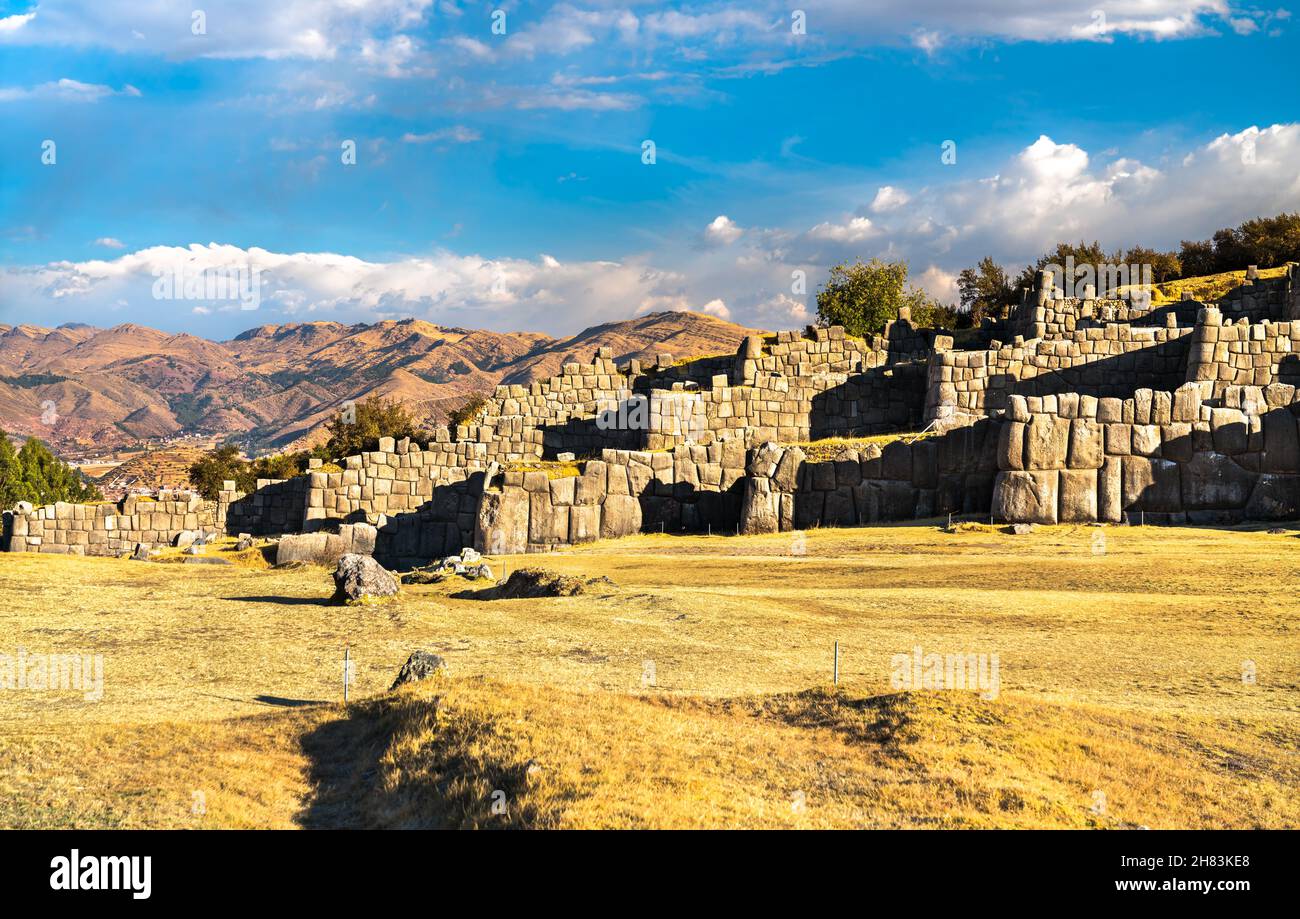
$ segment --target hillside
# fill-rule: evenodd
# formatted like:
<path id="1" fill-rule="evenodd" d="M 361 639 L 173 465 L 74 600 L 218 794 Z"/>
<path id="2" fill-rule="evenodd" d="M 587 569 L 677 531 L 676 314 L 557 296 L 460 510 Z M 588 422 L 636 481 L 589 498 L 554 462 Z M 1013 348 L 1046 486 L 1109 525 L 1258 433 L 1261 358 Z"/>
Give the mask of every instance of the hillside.
<path id="1" fill-rule="evenodd" d="M 16 434 L 40 436 L 55 446 L 109 449 L 145 438 L 166 438 L 192 434 L 239 437 L 255 448 L 312 442 L 345 401 L 378 395 L 400 399 L 429 424 L 436 423 L 474 392 L 488 392 L 500 382 L 524 383 L 559 373 L 564 361 L 589 359 L 598 347 L 610 346 L 619 360 L 648 357 L 661 351 L 685 358 L 734 350 L 749 329 L 702 314 L 663 312 L 594 327 L 562 340 L 529 331 L 504 333 L 441 326 L 418 319 L 387 320 L 371 324 L 317 322 L 259 326 L 221 343 L 185 334 L 173 335 L 131 323 L 101 329 L 78 324 L 49 329 L 28 325 L 0 328 L 0 426 Z"/>

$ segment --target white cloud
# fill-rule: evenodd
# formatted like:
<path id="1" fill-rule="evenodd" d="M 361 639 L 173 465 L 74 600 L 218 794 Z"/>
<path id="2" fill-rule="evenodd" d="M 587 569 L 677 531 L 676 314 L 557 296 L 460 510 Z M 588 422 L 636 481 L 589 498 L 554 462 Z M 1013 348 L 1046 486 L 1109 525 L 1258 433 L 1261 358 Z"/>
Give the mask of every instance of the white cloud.
<path id="1" fill-rule="evenodd" d="M 10 15 L 0 19 L 0 35 L 16 33 L 28 23 L 35 18 L 35 12 L 30 13 Z"/>
<path id="2" fill-rule="evenodd" d="M 905 192 L 895 187 L 886 185 L 879 188 L 870 206 L 871 210 L 876 213 L 887 212 L 901 207 L 910 201 L 910 196 Z"/>
<path id="3" fill-rule="evenodd" d="M 743 235 L 744 230 L 728 217 L 724 215 L 719 215 L 707 225 L 704 233 L 706 240 L 713 244 L 728 245 L 734 242 Z"/>
<path id="4" fill-rule="evenodd" d="M 285 316 L 323 315 L 352 322 L 412 314 L 447 324 L 500 329 L 532 329 L 569 334 L 589 325 L 662 309 L 705 309 L 744 324 L 780 329 L 808 322 L 812 294 L 836 261 L 875 257 L 907 259 L 912 281 L 947 303 L 956 300 L 955 274 L 987 254 L 1013 271 L 1062 241 L 1099 240 L 1108 249 L 1141 244 L 1166 249 L 1260 215 L 1300 209 L 1300 123 L 1250 127 L 1210 139 L 1190 150 L 1170 150 L 1149 164 L 1120 147 L 1114 156 L 1096 156 L 1065 138 L 1039 137 L 986 169 L 984 176 L 915 188 L 862 182 L 857 212 L 812 215 L 791 226 L 738 226 L 723 214 L 649 254 L 597 251 L 587 260 L 491 258 L 442 250 L 375 261 L 334 253 L 280 253 L 215 244 L 143 249 L 113 258 L 6 269 L 0 277 L 12 315 L 48 316 L 56 299 L 61 320 L 88 320 L 125 298 L 140 322 L 175 316 L 175 304 L 154 302 L 149 294 L 153 268 L 180 260 L 199 265 L 254 264 L 265 277 L 261 316 L 230 314 L 224 322 L 282 321 Z M 861 216 L 885 187 L 893 189 L 887 198 L 906 202 L 869 218 Z M 794 271 L 806 271 L 806 293 L 791 296 Z M 713 227 L 729 244 L 699 245 Z"/>
<path id="5" fill-rule="evenodd" d="M 359 48 L 382 33 L 396 35 L 421 23 L 433 0 L 350 0 L 341 3 L 322 0 L 208 0 L 199 7 L 207 14 L 204 34 L 193 34 L 190 9 L 164 3 L 141 3 L 136 0 L 42 0 L 33 17 L 10 26 L 13 16 L 0 20 L 0 42 L 46 45 L 99 46 L 132 53 L 147 51 L 170 58 L 269 59 L 332 60 L 345 48 Z M 401 45 L 385 46 L 389 54 L 401 52 Z"/>
<path id="6" fill-rule="evenodd" d="M 477 130 L 460 125 L 422 134 L 407 133 L 401 138 L 404 143 L 419 144 L 437 142 L 447 142 L 461 144 L 473 143 L 482 139 L 481 133 Z"/>
<path id="7" fill-rule="evenodd" d="M 706 314 L 715 316 L 722 319 L 729 319 L 731 314 L 725 303 L 722 299 L 715 298 L 704 304 L 699 310 Z"/>
<path id="8" fill-rule="evenodd" d="M 95 240 L 95 244 L 106 248 L 117 249 L 125 249 L 125 244 L 120 240 L 113 237 L 102 237 Z"/>
<path id="9" fill-rule="evenodd" d="M 105 98 L 120 95 L 136 97 L 142 95 L 137 88 L 126 83 L 121 90 L 115 90 L 110 86 L 99 84 L 91 84 L 64 78 L 28 88 L 16 87 L 0 88 L 0 102 L 31 100 L 44 101 L 97 102 Z"/>
<path id="10" fill-rule="evenodd" d="M 863 217 L 854 217 L 842 223 L 828 222 L 823 222 L 816 225 L 807 231 L 807 237 L 814 240 L 844 243 L 854 243 L 863 241 L 873 235 L 873 224 L 870 219 Z"/>
<path id="11" fill-rule="evenodd" d="M 215 268 L 256 269 L 261 278 L 261 310 L 281 317 L 320 314 L 340 320 L 361 321 L 412 315 L 454 325 L 508 329 L 541 329 L 568 333 L 597 322 L 622 319 L 638 309 L 687 308 L 681 296 L 682 275 L 650 266 L 643 258 L 630 257 L 617 261 L 562 262 L 545 254 L 536 260 L 486 258 L 443 251 L 378 263 L 338 253 L 284 253 L 212 243 L 205 245 L 150 247 L 109 260 L 66 261 L 28 268 L 8 268 L 1 273 L 7 293 L 12 290 L 16 302 L 33 306 L 58 299 L 61 310 L 92 318 L 104 305 L 123 298 L 131 302 L 141 324 L 168 318 L 175 314 L 174 301 L 155 301 L 151 293 L 156 274 L 180 269 L 192 273 Z M 720 316 L 727 307 L 720 301 L 706 306 Z M 246 312 L 232 320 L 252 322 L 253 313 Z"/>

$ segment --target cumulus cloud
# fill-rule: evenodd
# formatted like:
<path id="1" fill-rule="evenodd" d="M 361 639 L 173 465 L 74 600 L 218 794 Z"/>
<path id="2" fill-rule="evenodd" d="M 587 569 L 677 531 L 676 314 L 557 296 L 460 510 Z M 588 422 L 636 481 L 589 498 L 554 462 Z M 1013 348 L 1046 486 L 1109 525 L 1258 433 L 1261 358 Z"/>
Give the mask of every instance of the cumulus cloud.
<path id="1" fill-rule="evenodd" d="M 113 303 L 126 299 L 141 322 L 178 312 L 173 304 L 151 300 L 152 271 L 179 262 L 195 266 L 245 265 L 258 268 L 263 279 L 262 322 L 314 315 L 355 322 L 410 315 L 455 325 L 571 334 L 585 326 L 658 310 L 702 309 L 744 324 L 777 329 L 809 322 L 814 290 L 834 262 L 859 258 L 903 258 L 911 264 L 911 281 L 945 302 L 956 301 L 955 274 L 987 255 L 1015 270 L 1061 241 L 1098 239 L 1108 248 L 1139 244 L 1176 248 L 1180 239 L 1198 239 L 1254 216 L 1300 209 L 1300 123 L 1243 128 L 1149 163 L 1119 153 L 1093 153 L 1066 138 L 1038 137 L 977 177 L 915 188 L 867 183 L 858 212 L 871 206 L 884 186 L 899 204 L 871 218 L 840 213 L 811 224 L 741 228 L 723 214 L 706 224 L 703 234 L 726 244 L 700 246 L 697 232 L 652 253 L 600 252 L 588 260 L 492 258 L 443 250 L 373 261 L 336 253 L 281 253 L 216 244 L 149 248 L 107 259 L 10 268 L 0 278 L 13 311 L 40 317 L 57 301 L 61 319 L 93 320 Z M 251 314 L 221 314 L 217 303 L 217 316 L 251 325 Z"/>
<path id="2" fill-rule="evenodd" d="M 117 249 L 122 249 L 126 248 L 125 244 L 119 239 L 112 237 L 101 237 L 95 240 L 95 244 L 106 248 Z"/>
<path id="3" fill-rule="evenodd" d="M 871 210 L 877 214 L 894 210 L 908 203 L 911 197 L 898 188 L 886 185 L 879 188 L 870 206 Z"/>
<path id="4" fill-rule="evenodd" d="M 865 217 L 853 217 L 841 222 L 825 221 L 814 226 L 807 231 L 807 237 L 813 240 L 843 243 L 856 243 L 861 242 L 873 235 L 873 224 L 871 220 Z"/>
<path id="5" fill-rule="evenodd" d="M 548 255 L 530 259 L 492 259 L 443 251 L 378 263 L 339 253 L 287 253 L 212 243 L 147 248 L 109 260 L 62 261 L 40 266 L 6 269 L 0 277 L 17 304 L 59 301 L 61 310 L 92 318 L 104 304 L 126 298 L 143 324 L 176 313 L 175 301 L 154 299 L 154 282 L 161 276 L 202 277 L 204 272 L 242 270 L 259 277 L 261 310 L 276 314 L 281 321 L 291 316 L 361 321 L 412 315 L 450 324 L 503 329 L 539 329 L 565 333 L 591 323 L 625 318 L 639 309 L 688 308 L 681 294 L 682 276 L 631 257 L 616 261 L 563 262 Z M 720 300 L 705 307 L 724 316 L 726 305 Z M 210 309 L 223 305 L 206 302 L 185 304 Z M 250 313 L 239 318 L 247 326 Z"/>
<path id="6" fill-rule="evenodd" d="M 728 217 L 724 215 L 719 215 L 706 226 L 704 235 L 708 242 L 721 245 L 728 245 L 734 242 L 743 235 L 744 230 Z"/>

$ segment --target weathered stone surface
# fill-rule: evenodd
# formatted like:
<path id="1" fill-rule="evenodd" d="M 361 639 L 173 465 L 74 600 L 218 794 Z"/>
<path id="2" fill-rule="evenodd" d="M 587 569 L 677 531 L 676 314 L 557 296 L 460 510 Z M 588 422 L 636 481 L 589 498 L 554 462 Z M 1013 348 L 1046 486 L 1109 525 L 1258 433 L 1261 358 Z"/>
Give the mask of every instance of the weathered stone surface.
<path id="1" fill-rule="evenodd" d="M 747 475 L 768 478 L 773 475 L 782 459 L 785 451 L 777 443 L 769 441 L 761 444 L 755 448 L 746 469 Z"/>
<path id="2" fill-rule="evenodd" d="M 799 479 L 800 472 L 805 460 L 805 455 L 803 450 L 795 445 L 786 449 L 782 455 L 776 469 L 773 481 L 776 490 L 782 492 L 793 492 Z"/>
<path id="3" fill-rule="evenodd" d="M 447 670 L 446 662 L 441 656 L 421 650 L 417 650 L 410 655 L 399 671 L 389 691 L 393 691 L 402 685 L 427 679 Z"/>
<path id="4" fill-rule="evenodd" d="M 527 551 L 529 499 L 528 494 L 521 487 L 505 486 L 499 491 L 486 491 L 480 501 L 475 526 L 474 546 L 478 551 L 491 555 L 519 554 Z"/>
<path id="5" fill-rule="evenodd" d="M 603 539 L 617 538 L 634 534 L 640 532 L 642 521 L 642 512 L 638 499 L 627 495 L 608 495 L 605 500 L 602 508 L 600 534 Z"/>
<path id="6" fill-rule="evenodd" d="M 764 478 L 746 478 L 743 492 L 740 523 L 741 532 L 747 535 L 779 532 L 779 513 L 778 492 L 774 492 L 771 487 L 772 479 Z"/>
<path id="7" fill-rule="evenodd" d="M 1182 510 L 1179 467 L 1170 461 L 1139 456 L 1125 456 L 1123 460 L 1123 502 L 1125 510 L 1156 512 L 1173 512 Z"/>
<path id="8" fill-rule="evenodd" d="M 1069 523 L 1092 522 L 1098 519 L 1098 472 L 1090 469 L 1061 470 L 1059 482 L 1059 521 Z"/>
<path id="9" fill-rule="evenodd" d="M 346 553 L 339 561 L 333 575 L 336 590 L 331 602 L 340 603 L 389 597 L 395 595 L 399 589 L 398 581 L 371 556 Z"/>
<path id="10" fill-rule="evenodd" d="M 1118 523 L 1123 519 L 1123 496 L 1122 457 L 1111 456 L 1106 458 L 1098 475 L 1098 519 L 1105 522 Z"/>
<path id="11" fill-rule="evenodd" d="M 1245 414 L 1237 409 L 1227 408 L 1213 408 L 1211 412 L 1211 428 L 1216 452 L 1233 455 L 1244 452 L 1248 444 L 1248 427 Z"/>
<path id="12" fill-rule="evenodd" d="M 1053 470 L 1041 471 L 1006 471 L 998 473 L 994 487 L 992 511 L 994 518 L 1008 522 L 1021 522 L 1055 524 L 1058 519 L 1058 473 Z"/>
<path id="13" fill-rule="evenodd" d="M 1068 464 L 1071 469 L 1096 469 L 1101 467 L 1104 459 L 1104 428 L 1094 420 L 1083 418 L 1075 418 L 1070 425 L 1070 435 Z"/>
<path id="14" fill-rule="evenodd" d="M 1266 474 L 1260 476 L 1251 494 L 1245 509 L 1245 516 L 1250 519 L 1259 520 L 1275 520 L 1294 519 L 1300 516 L 1300 475 L 1284 475 Z"/>
<path id="15" fill-rule="evenodd" d="M 569 508 L 569 541 L 574 544 L 579 544 L 594 541 L 599 537 L 600 527 L 600 505 L 577 505 Z"/>
<path id="16" fill-rule="evenodd" d="M 1222 509 L 1239 509 L 1245 507 L 1255 486 L 1257 476 L 1243 469 L 1229 457 L 1218 453 L 1198 452 L 1181 468 L 1182 498 L 1184 507 L 1189 510 Z"/>
<path id="17" fill-rule="evenodd" d="M 1034 416 L 1025 431 L 1025 468 L 1029 470 L 1062 469 L 1066 465 L 1071 421 L 1052 415 L 1039 414 Z"/>
<path id="18" fill-rule="evenodd" d="M 1293 473 L 1300 472 L 1300 436 L 1298 436 L 1296 419 L 1288 409 L 1275 409 L 1264 414 L 1261 419 L 1264 447 L 1262 466 L 1264 472 L 1273 473 Z"/>
<path id="19" fill-rule="evenodd" d="M 1160 457 L 1161 445 L 1161 428 L 1153 424 L 1135 424 L 1132 428 L 1131 450 L 1134 455 L 1153 457 Z"/>
<path id="20" fill-rule="evenodd" d="M 341 557 L 351 549 L 339 534 L 317 532 L 305 534 L 292 534 L 281 537 L 276 548 L 276 565 L 300 563 L 328 566 L 336 564 Z"/>

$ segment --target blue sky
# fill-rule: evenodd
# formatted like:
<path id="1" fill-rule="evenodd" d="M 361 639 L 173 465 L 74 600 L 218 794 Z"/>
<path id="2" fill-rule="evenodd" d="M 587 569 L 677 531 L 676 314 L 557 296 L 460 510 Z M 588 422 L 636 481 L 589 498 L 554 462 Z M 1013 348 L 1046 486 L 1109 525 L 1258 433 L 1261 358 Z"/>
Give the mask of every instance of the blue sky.
<path id="1" fill-rule="evenodd" d="M 435 0 L 131 3 L 115 0 L 0 3 L 0 323 L 133 322 L 223 339 L 255 324 L 330 319 L 348 322 L 414 316 L 445 324 L 561 333 L 658 309 L 693 309 L 775 329 L 809 321 L 815 287 L 838 259 L 906 257 L 914 282 L 951 301 L 955 273 L 987 253 L 1014 267 L 1064 238 L 1170 246 L 1255 215 L 1300 207 L 1297 26 L 1285 7 L 1241 7 L 1219 0 L 1052 3 L 803 2 L 805 33 L 792 31 L 790 4 L 452 3 Z M 159 299 L 152 290 L 157 273 L 169 265 L 258 269 L 257 310 L 223 299 Z M 343 142 L 356 143 L 356 164 L 342 163 Z M 944 141 L 956 143 L 956 163 L 941 162 Z M 656 144 L 656 162 L 642 163 L 643 141 Z M 504 12 L 504 34 L 492 34 L 493 11 Z M 55 163 L 42 163 L 43 142 L 53 140 Z M 203 31 L 195 35 L 194 5 L 203 3 Z M 807 293 L 792 284 L 795 271 L 807 275 Z"/>

